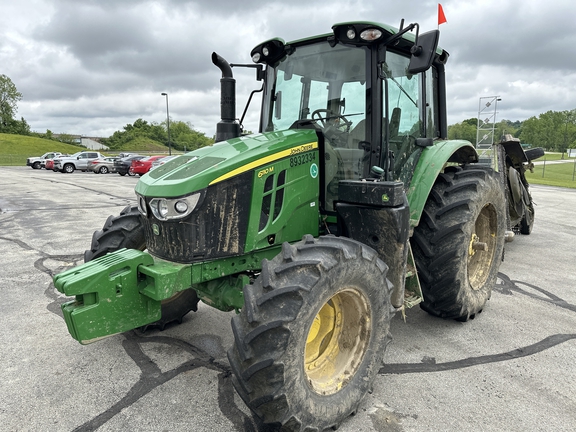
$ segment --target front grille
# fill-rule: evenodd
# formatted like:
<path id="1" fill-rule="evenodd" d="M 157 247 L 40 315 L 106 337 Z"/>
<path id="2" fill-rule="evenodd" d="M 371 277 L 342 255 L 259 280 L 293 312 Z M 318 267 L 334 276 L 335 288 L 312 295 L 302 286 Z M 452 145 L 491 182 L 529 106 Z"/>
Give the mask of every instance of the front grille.
<path id="1" fill-rule="evenodd" d="M 167 221 L 159 221 L 148 210 L 148 216 L 144 218 L 144 223 L 148 250 L 154 255 L 165 260 L 183 263 L 219 258 L 241 254 L 244 252 L 250 207 L 253 172 L 246 173 L 208 187 L 204 197 L 197 207 L 190 215 L 183 219 Z"/>

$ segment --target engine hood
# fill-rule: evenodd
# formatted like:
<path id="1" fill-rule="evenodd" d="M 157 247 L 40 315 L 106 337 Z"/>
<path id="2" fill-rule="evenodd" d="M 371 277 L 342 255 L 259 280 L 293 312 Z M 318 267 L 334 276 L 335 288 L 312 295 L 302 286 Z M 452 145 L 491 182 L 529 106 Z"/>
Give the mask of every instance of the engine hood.
<path id="1" fill-rule="evenodd" d="M 257 134 L 236 138 L 221 142 L 187 153 L 176 158 L 142 176 L 134 190 L 140 195 L 148 197 L 180 197 L 205 188 L 211 185 L 289 156 L 317 148 L 318 139 L 315 131 L 301 129 Z"/>

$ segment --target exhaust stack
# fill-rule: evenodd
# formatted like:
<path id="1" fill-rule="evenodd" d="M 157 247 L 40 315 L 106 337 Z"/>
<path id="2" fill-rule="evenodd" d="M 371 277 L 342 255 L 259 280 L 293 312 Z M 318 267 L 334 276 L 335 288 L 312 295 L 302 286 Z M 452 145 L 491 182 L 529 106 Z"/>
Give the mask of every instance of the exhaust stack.
<path id="1" fill-rule="evenodd" d="M 217 123 L 216 132 L 216 142 L 222 141 L 240 136 L 240 125 L 236 120 L 235 105 L 236 101 L 235 92 L 235 80 L 233 76 L 231 67 L 227 61 L 216 53 L 212 52 L 212 61 L 222 72 L 222 77 L 220 81 L 221 85 L 221 121 Z"/>

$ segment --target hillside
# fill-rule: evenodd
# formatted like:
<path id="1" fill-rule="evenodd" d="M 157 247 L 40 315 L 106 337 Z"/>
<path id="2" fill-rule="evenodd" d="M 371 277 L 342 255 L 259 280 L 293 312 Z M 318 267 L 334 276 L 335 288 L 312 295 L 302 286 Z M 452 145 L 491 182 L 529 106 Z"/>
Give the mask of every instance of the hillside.
<path id="1" fill-rule="evenodd" d="M 0 133 L 0 165 L 8 165 L 17 166 L 26 164 L 26 158 L 33 156 L 40 156 L 47 152 L 55 151 L 67 154 L 72 154 L 86 149 L 83 147 L 66 144 L 50 140 L 35 137 Z M 104 151 L 104 154 L 114 154 L 122 151 L 139 152 L 145 154 L 168 154 L 168 148 L 164 145 L 151 139 L 143 137 L 139 137 L 125 143 L 122 148 Z"/>
<path id="2" fill-rule="evenodd" d="M 0 165 L 26 165 L 26 157 L 36 156 L 40 156 L 46 152 L 55 151 L 69 154 L 73 154 L 86 148 L 35 137 L 0 133 Z"/>

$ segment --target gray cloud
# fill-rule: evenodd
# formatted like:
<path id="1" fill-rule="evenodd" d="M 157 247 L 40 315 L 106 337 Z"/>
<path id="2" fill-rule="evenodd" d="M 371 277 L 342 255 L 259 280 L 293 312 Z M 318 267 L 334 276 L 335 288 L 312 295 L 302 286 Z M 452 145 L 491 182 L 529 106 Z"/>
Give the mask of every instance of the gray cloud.
<path id="1" fill-rule="evenodd" d="M 490 1 L 471 3 L 460 2 L 455 4 L 453 19 L 450 23 L 451 27 L 442 38 L 451 46 L 450 50 L 459 63 L 464 64 L 489 65 L 517 67 L 528 72 L 540 69 L 563 70 L 574 70 L 573 54 L 576 33 L 573 24 L 574 2 L 562 0 L 547 3 L 533 0 L 521 1 Z"/>
<path id="2" fill-rule="evenodd" d="M 169 92 L 170 112 L 174 119 L 188 121 L 211 136 L 219 115 L 219 70 L 211 64 L 210 55 L 214 50 L 232 63 L 250 63 L 249 52 L 257 43 L 276 36 L 291 40 L 328 32 L 335 22 L 369 19 L 397 26 L 403 17 L 408 22 L 419 21 L 422 32 L 436 27 L 436 1 L 373 2 L 351 1 L 313 2 L 302 0 L 265 2 L 250 0 L 239 3 L 235 0 L 192 1 L 178 0 L 150 1 L 132 0 L 22 0 L 5 5 L 0 19 L 0 72 L 9 75 L 24 96 L 18 110 L 33 129 L 106 136 L 140 117 L 161 123 L 165 118 L 165 101 L 160 92 Z M 495 95 L 502 96 L 498 117 L 520 121 L 548 110 L 573 109 L 576 98 L 576 72 L 571 55 L 576 44 L 576 31 L 570 23 L 574 8 L 570 1 L 558 0 L 551 7 L 534 0 L 447 0 L 442 2 L 449 23 L 441 26 L 441 45 L 452 54 L 447 66 L 449 123 L 477 116 L 479 96 Z M 252 70 L 234 69 L 237 82 L 239 116 L 251 90 L 259 86 Z M 257 99 L 248 115 L 247 128 L 256 131 L 258 120 Z"/>

